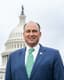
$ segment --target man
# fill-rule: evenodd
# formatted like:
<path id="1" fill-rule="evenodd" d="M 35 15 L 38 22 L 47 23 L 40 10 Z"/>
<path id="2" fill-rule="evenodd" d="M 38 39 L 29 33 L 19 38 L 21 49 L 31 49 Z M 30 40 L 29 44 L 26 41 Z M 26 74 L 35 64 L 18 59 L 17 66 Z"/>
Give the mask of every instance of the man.
<path id="1" fill-rule="evenodd" d="M 41 36 L 40 27 L 40 25 L 39 24 L 32 21 L 28 22 L 28 23 L 24 25 L 24 31 L 23 35 L 26 43 L 26 47 L 16 51 L 11 54 L 10 54 L 7 65 L 6 72 L 5 80 L 64 80 L 63 67 L 62 61 L 58 51 L 57 50 L 45 47 L 43 47 L 40 43 L 39 45 L 39 40 Z M 32 47 L 33 51 L 31 54 L 32 55 L 28 54 L 30 53 L 28 52 L 30 47 L 31 49 Z M 29 55 L 32 56 L 34 58 L 29 57 L 29 60 L 28 57 Z"/>

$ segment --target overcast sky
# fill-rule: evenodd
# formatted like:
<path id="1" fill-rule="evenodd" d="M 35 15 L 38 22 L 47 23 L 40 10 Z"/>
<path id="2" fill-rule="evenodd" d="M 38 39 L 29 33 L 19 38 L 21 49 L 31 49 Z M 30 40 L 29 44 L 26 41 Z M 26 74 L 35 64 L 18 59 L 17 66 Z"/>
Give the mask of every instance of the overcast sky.
<path id="1" fill-rule="evenodd" d="M 13 29 L 15 27 L 16 27 L 19 22 L 19 16 L 21 12 L 21 7 L 23 4 L 24 8 L 24 12 L 26 16 L 26 22 L 29 22 L 27 21 L 32 20 L 38 22 L 41 26 L 41 30 L 43 33 L 42 32 L 42 37 L 40 42 L 45 46 L 51 47 L 54 48 L 59 49 L 61 55 L 64 62 L 64 0 L 0 0 L 0 51 L 1 53 L 4 49 L 4 45 L 6 41 L 7 40 L 10 33 Z M 1 56 L 0 58 L 1 60 Z"/>

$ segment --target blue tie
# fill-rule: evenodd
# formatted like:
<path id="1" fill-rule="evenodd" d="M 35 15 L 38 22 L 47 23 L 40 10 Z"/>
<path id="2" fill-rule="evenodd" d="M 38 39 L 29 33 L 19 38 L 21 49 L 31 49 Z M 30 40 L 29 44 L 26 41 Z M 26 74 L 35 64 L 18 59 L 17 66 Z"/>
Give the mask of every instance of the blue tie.
<path id="1" fill-rule="evenodd" d="M 29 77 L 30 77 L 32 69 L 34 62 L 34 58 L 32 52 L 35 50 L 32 48 L 29 49 L 29 54 L 27 58 L 26 67 L 27 72 L 28 76 Z"/>

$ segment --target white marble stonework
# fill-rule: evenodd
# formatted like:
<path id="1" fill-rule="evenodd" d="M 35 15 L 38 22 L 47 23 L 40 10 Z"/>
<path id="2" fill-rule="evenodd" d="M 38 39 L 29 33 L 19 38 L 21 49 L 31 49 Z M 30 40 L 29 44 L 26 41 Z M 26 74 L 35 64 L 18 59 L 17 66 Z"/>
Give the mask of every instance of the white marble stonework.
<path id="1" fill-rule="evenodd" d="M 1 54 L 2 58 L 2 65 L 0 67 L 0 80 L 4 80 L 5 76 L 6 65 L 8 57 L 11 52 L 20 48 L 24 47 L 25 45 L 23 37 L 23 27 L 25 23 L 26 16 L 24 14 L 24 9 L 22 5 L 22 10 L 20 15 L 19 18 L 19 23 L 11 32 L 8 39 L 5 44 L 5 51 L 1 53 L 2 55 Z"/>

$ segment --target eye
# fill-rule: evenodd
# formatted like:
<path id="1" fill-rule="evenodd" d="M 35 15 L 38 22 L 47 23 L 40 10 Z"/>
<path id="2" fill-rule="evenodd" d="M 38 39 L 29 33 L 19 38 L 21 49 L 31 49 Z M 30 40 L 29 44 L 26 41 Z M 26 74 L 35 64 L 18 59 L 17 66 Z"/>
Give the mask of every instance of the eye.
<path id="1" fill-rule="evenodd" d="M 32 30 L 32 32 L 39 32 L 36 30 Z"/>
<path id="2" fill-rule="evenodd" d="M 27 33 L 30 33 L 30 30 L 26 30 Z"/>

